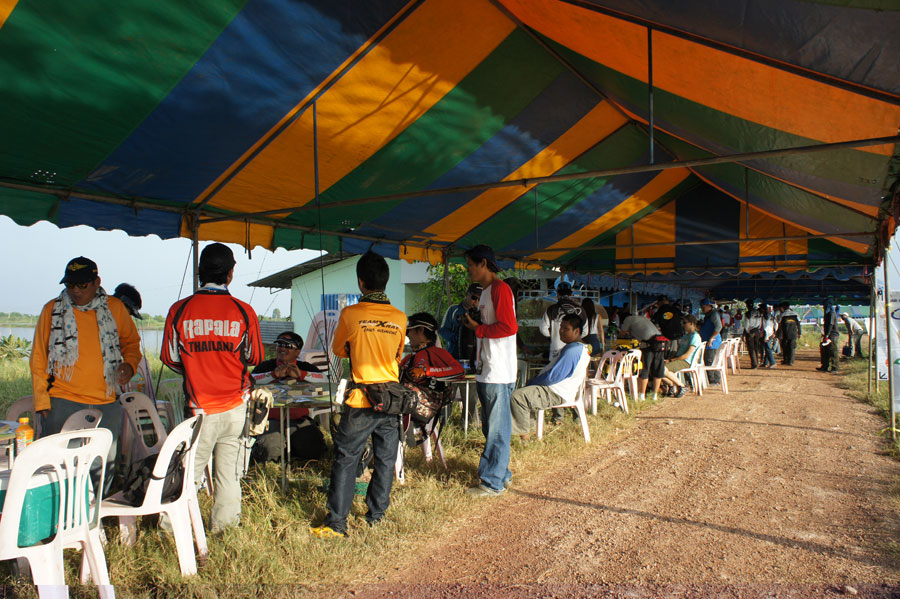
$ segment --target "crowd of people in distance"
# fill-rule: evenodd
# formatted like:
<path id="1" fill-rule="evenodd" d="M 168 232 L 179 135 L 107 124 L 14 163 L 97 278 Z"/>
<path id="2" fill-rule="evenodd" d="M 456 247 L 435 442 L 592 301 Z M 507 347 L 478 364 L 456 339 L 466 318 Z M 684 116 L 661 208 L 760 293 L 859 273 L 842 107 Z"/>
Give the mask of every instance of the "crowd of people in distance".
<path id="1" fill-rule="evenodd" d="M 711 364 L 725 339 L 740 335 L 746 344 L 752 368 L 775 368 L 775 355 L 781 353 L 783 365 L 792 365 L 801 328 L 800 316 L 786 303 L 772 306 L 747 300 L 719 307 L 708 297 L 699 302 L 699 316 L 664 296 L 640 309 L 604 307 L 586 297 L 576 298 L 571 282 L 562 277 L 556 286 L 556 301 L 543 312 L 539 330 L 549 341 L 545 366 L 516 390 L 521 342 L 516 307 L 518 279 L 503 280 L 491 247 L 479 244 L 464 253 L 470 283 L 461 302 L 448 310 L 440 323 L 428 312 L 404 315 L 384 293 L 391 273 L 384 258 L 370 251 L 360 257 L 356 266 L 359 302 L 340 311 L 331 347 L 335 355 L 350 360 L 350 380 L 333 437 L 333 453 L 324 520 L 309 529 L 319 538 L 345 537 L 357 479 L 367 466 L 371 469 L 366 496 L 366 522 L 375 527 L 388 512 L 399 443 L 410 427 L 423 440 L 436 429 L 440 408 L 453 399 L 452 382 L 472 374 L 479 403 L 472 405 L 484 437 L 475 484 L 466 492 L 475 497 L 501 496 L 511 484 L 511 436 L 529 440 L 536 411 L 552 409 L 576 395 L 592 359 L 621 344 L 642 349 L 637 399 L 685 396 L 686 386 L 677 373 L 691 365 L 702 347 L 706 365 Z M 255 385 L 302 380 L 320 368 L 299 358 L 304 339 L 291 330 L 275 338 L 275 358 L 265 361 L 257 314 L 250 305 L 233 297 L 227 288 L 234 276 L 235 259 L 227 245 L 207 244 L 199 258 L 199 290 L 171 306 L 166 319 L 160 356 L 164 365 L 183 376 L 186 416 L 202 416 L 193 479 L 198 485 L 213 454 L 213 504 L 208 527 L 213 533 L 240 523 L 241 497 L 248 400 Z M 96 263 L 80 256 L 66 264 L 62 292 L 43 307 L 37 324 L 30 362 L 35 410 L 45 435 L 58 432 L 71 414 L 86 407 L 102 410 L 102 426 L 112 431 L 114 440 L 108 460 L 108 481 L 114 480 L 123 415 L 116 397 L 137 372 L 152 381 L 133 318 L 140 318 L 141 296 L 132 285 L 119 285 L 112 297 L 103 290 Z M 838 310 L 829 298 L 824 305 L 820 371 L 838 371 Z M 307 412 L 301 408 L 288 419 L 297 426 L 258 440 L 259 460 L 280 456 L 283 435 L 302 435 Z M 849 337 L 845 354 L 860 356 L 864 325 L 841 312 Z M 384 408 L 400 395 L 407 397 L 416 397 L 415 410 L 401 415 Z M 327 450 L 320 432 L 312 455 L 319 458 Z"/>

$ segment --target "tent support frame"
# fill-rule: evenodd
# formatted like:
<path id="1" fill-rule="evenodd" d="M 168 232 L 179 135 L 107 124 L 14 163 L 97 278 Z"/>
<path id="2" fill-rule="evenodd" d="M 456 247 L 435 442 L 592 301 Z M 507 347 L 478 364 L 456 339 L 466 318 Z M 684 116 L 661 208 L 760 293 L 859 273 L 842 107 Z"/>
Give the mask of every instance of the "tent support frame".
<path id="1" fill-rule="evenodd" d="M 789 148 L 715 156 L 707 158 L 586 171 L 578 173 L 557 174 L 525 179 L 504 180 L 484 183 L 382 195 L 332 202 L 327 205 L 328 209 L 349 207 L 398 200 L 436 196 L 463 192 L 484 191 L 497 188 L 514 187 L 526 187 L 531 185 L 650 172 L 660 172 L 666 170 L 684 168 L 688 169 L 705 166 L 765 159 L 775 157 L 813 153 L 823 151 L 858 148 L 900 143 L 900 135 L 800 146 Z M 241 219 L 245 217 L 264 217 L 273 215 L 313 211 L 317 209 L 314 204 L 306 203 L 301 205 L 270 210 L 212 217 L 201 220 L 201 224 Z"/>

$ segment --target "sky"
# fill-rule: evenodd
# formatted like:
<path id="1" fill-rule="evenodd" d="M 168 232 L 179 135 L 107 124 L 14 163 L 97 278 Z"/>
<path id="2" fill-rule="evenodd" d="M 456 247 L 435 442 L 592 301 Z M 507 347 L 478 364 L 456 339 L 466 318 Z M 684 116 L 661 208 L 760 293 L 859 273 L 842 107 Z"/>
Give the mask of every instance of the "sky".
<path id="1" fill-rule="evenodd" d="M 130 237 L 121 231 L 100 231 L 84 226 L 61 229 L 45 221 L 29 227 L 19 226 L 6 216 L 0 216 L 0 249 L 4 258 L 5 281 L 0 288 L 0 312 L 17 312 L 37 315 L 47 301 L 59 295 L 63 287 L 59 282 L 70 259 L 83 255 L 96 262 L 103 287 L 110 294 L 121 281 L 133 284 L 142 295 L 142 314 L 165 315 L 173 302 L 192 293 L 190 254 L 191 241 L 183 238 L 163 240 L 156 236 Z M 259 247 L 252 250 L 252 260 L 241 245 L 229 244 L 236 259 L 234 279 L 229 288 L 233 296 L 251 304 L 258 314 L 270 316 L 277 307 L 283 316 L 290 316 L 290 290 L 280 290 L 272 295 L 269 289 L 249 287 L 248 283 L 296 265 L 319 255 L 318 251 L 277 249 L 274 253 Z M 200 242 L 201 251 L 208 242 Z"/>

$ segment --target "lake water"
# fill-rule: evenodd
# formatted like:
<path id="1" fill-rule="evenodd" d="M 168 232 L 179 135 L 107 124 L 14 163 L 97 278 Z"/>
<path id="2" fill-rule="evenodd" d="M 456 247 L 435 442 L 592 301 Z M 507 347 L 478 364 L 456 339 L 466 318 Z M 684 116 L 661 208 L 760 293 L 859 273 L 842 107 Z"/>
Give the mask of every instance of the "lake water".
<path id="1" fill-rule="evenodd" d="M 145 352 L 158 354 L 160 350 L 163 331 L 162 329 L 139 329 L 143 346 L 142 351 Z M 12 335 L 32 341 L 34 336 L 34 327 L 18 327 L 0 326 L 0 336 Z"/>

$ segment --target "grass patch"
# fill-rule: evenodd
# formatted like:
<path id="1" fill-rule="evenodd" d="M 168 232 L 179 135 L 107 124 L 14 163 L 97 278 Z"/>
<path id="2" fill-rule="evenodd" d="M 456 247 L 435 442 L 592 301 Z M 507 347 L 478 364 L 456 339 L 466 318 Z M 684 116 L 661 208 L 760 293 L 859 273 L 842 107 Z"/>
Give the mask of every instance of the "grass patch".
<path id="1" fill-rule="evenodd" d="M 321 486 L 330 475 L 331 458 L 290 467 L 288 490 L 281 492 L 281 470 L 277 462 L 254 468 L 243 482 L 243 512 L 241 526 L 208 537 L 210 556 L 195 578 L 182 579 L 172 537 L 158 529 L 153 517 L 142 518 L 136 546 L 122 546 L 114 519 L 104 520 L 109 541 L 105 551 L 113 584 L 128 596 L 292 596 L 313 595 L 333 586 L 375 581 L 388 565 L 412 563 L 418 548 L 447 535 L 488 508 L 492 501 L 468 498 L 463 491 L 477 482 L 477 465 L 484 441 L 481 431 L 472 427 L 464 434 L 458 408 L 441 438 L 448 467 L 445 471 L 437 458 L 427 464 L 420 448 L 407 448 L 406 485 L 395 482 L 386 519 L 374 529 L 364 523 L 366 508 L 363 497 L 355 498 L 349 521 L 349 538 L 323 541 L 307 534 L 310 524 L 318 525 L 324 519 L 326 495 Z M 634 416 L 654 404 L 650 400 L 634 406 L 629 416 L 601 402 L 598 416 L 588 416 L 593 444 L 584 444 L 579 423 L 567 415 L 562 426 L 546 427 L 543 441 L 523 445 L 514 439 L 510 463 L 514 486 L 525 485 L 562 462 L 569 461 L 614 438 L 617 432 L 634 424 Z M 81 554 L 66 552 L 67 580 L 77 580 Z M 4 566 L 0 566 L 0 585 L 19 585 Z M 201 492 L 201 511 L 208 517 L 212 499 Z M 73 587 L 73 595 L 94 595 L 92 587 Z M 20 373 L 27 378 L 27 367 Z"/>
<path id="2" fill-rule="evenodd" d="M 891 453 L 896 459 L 900 459 L 900 439 L 891 439 L 889 386 L 887 382 L 880 382 L 876 391 L 876 372 L 873 367 L 872 374 L 871 394 L 868 391 L 867 359 L 841 360 L 842 375 L 839 380 L 839 386 L 847 390 L 851 397 L 874 407 L 885 421 L 886 425 L 881 434 L 887 435 Z M 900 383 L 900 381 L 894 381 L 895 385 Z M 867 346 L 863 343 L 864 351 Z"/>

